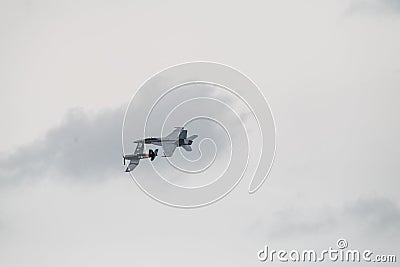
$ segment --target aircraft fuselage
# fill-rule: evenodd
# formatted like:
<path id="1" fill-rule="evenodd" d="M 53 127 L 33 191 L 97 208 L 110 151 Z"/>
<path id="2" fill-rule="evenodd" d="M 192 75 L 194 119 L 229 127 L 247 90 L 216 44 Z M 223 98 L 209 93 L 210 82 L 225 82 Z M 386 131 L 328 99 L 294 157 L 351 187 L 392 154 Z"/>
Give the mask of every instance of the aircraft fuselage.
<path id="1" fill-rule="evenodd" d="M 148 158 L 150 157 L 148 153 L 144 153 L 142 154 L 128 154 L 124 156 L 124 159 L 128 160 L 132 160 Z"/>
<path id="2" fill-rule="evenodd" d="M 183 145 L 191 145 L 193 141 L 186 138 L 185 139 L 181 139 L 175 140 L 177 139 L 158 138 L 145 138 L 144 141 L 145 144 L 151 144 L 159 146 L 162 146 L 163 143 L 171 143 L 175 144 L 179 147 Z"/>

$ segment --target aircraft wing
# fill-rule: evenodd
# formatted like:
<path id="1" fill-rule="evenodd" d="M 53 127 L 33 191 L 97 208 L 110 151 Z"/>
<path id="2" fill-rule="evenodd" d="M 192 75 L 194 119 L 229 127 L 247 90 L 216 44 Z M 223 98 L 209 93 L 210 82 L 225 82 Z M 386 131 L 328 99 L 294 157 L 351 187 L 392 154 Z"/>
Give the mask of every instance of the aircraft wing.
<path id="1" fill-rule="evenodd" d="M 137 146 L 134 152 L 134 155 L 141 154 L 143 153 L 144 149 L 144 140 L 140 140 L 137 144 Z"/>
<path id="2" fill-rule="evenodd" d="M 133 159 L 135 160 L 131 160 L 125 171 L 128 172 L 132 171 L 133 169 L 137 167 L 139 163 L 139 159 Z"/>
<path id="3" fill-rule="evenodd" d="M 164 156 L 169 157 L 171 157 L 173 154 L 177 146 L 175 143 L 163 143 L 162 145 L 164 153 Z"/>
<path id="4" fill-rule="evenodd" d="M 170 134 L 165 137 L 165 139 L 172 140 L 178 140 L 180 134 L 183 129 L 183 127 L 176 127 Z"/>

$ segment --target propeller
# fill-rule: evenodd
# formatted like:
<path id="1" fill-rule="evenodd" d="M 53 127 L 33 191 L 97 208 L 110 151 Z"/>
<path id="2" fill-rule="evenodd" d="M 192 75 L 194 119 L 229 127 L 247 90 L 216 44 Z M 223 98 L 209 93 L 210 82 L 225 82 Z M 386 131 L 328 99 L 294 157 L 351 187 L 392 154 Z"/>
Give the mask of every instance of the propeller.
<path id="1" fill-rule="evenodd" d="M 151 148 L 149 151 L 149 156 L 152 162 L 154 160 L 158 153 L 158 149 L 157 148 L 154 152 Z"/>

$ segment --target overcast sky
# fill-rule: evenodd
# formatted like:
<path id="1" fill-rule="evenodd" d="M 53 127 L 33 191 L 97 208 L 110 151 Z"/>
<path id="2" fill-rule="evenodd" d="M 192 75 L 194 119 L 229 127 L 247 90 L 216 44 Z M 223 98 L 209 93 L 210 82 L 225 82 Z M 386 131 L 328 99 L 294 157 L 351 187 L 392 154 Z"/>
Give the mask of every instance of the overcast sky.
<path id="1" fill-rule="evenodd" d="M 396 254 L 400 245 L 400 199 L 399 195 L 400 155 L 400 105 L 400 2 L 395 0 L 337 1 L 203 1 L 199 2 L 157 1 L 136 2 L 124 1 L 0 1 L 0 118 L 3 124 L 0 141 L 0 266 L 7 266 L 239 266 L 276 265 L 257 261 L 257 251 L 268 245 L 276 249 L 326 249 L 334 246 L 338 238 L 346 238 L 353 249 L 370 249 L 382 254 Z M 213 205 L 201 209 L 185 210 L 164 206 L 145 195 L 123 170 L 122 161 L 121 130 L 124 111 L 131 96 L 147 78 L 166 67 L 191 60 L 208 60 L 230 65 L 240 70 L 256 82 L 268 100 L 275 118 L 277 134 L 277 153 L 273 168 L 265 184 L 253 196 L 247 193 L 248 181 L 243 181 L 230 195 Z"/>

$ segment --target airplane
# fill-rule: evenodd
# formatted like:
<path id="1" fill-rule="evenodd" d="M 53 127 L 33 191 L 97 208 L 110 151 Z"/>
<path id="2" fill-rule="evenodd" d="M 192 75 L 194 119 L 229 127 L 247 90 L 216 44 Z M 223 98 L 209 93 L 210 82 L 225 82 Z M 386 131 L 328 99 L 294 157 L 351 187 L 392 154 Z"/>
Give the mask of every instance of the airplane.
<path id="1" fill-rule="evenodd" d="M 198 137 L 198 135 L 193 135 L 187 138 L 187 130 L 184 129 L 184 127 L 176 127 L 170 134 L 165 137 L 157 138 L 152 137 L 138 140 L 134 142 L 137 143 L 143 142 L 146 144 L 151 144 L 163 147 L 164 153 L 164 157 L 171 157 L 177 147 L 181 147 L 188 151 L 192 151 L 191 145 L 194 139 Z"/>
<path id="2" fill-rule="evenodd" d="M 134 152 L 134 154 L 131 154 L 123 155 L 124 165 L 126 164 L 126 160 L 130 160 L 129 164 L 126 169 L 125 172 L 129 172 L 131 171 L 138 166 L 140 160 L 143 159 L 148 158 L 152 161 L 154 160 L 158 153 L 158 149 L 154 150 L 154 152 L 151 148 L 148 153 L 143 153 L 144 149 L 144 141 L 139 141 L 141 142 L 136 142 L 137 146 Z"/>

